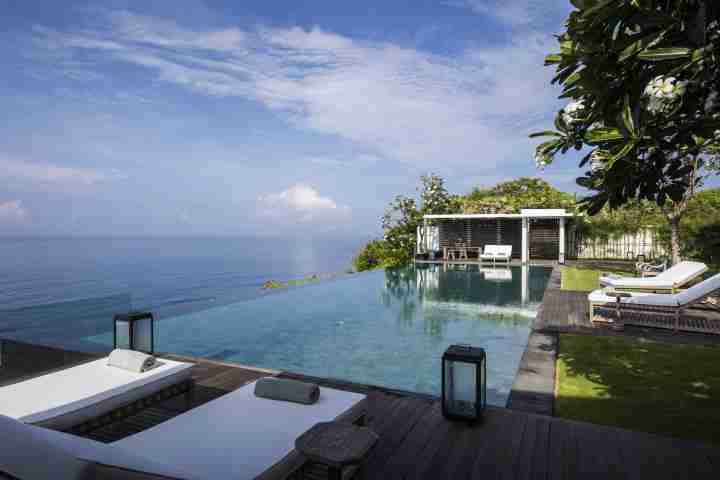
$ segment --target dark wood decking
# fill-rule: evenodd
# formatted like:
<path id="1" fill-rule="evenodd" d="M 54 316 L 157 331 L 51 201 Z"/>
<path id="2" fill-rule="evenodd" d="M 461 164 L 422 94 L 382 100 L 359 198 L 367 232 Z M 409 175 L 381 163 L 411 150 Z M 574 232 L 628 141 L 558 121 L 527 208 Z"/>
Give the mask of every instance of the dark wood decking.
<path id="1" fill-rule="evenodd" d="M 484 423 L 474 425 L 446 421 L 442 416 L 438 400 L 434 398 L 399 394 L 369 387 L 328 381 L 322 383 L 335 388 L 357 390 L 368 395 L 365 401 L 369 426 L 379 434 L 380 441 L 368 460 L 365 477 L 369 479 L 483 479 L 506 478 L 520 479 L 641 478 L 666 479 L 689 478 L 717 478 L 720 473 L 720 449 L 706 445 L 499 408 L 489 408 Z M 270 372 L 196 359 L 193 376 L 197 384 L 194 398 L 188 406 L 183 396 L 172 398 L 138 413 L 88 433 L 84 436 L 107 442 L 116 440 L 156 425 L 194 407 L 218 397 Z M 170 356 L 182 360 L 189 359 Z"/>

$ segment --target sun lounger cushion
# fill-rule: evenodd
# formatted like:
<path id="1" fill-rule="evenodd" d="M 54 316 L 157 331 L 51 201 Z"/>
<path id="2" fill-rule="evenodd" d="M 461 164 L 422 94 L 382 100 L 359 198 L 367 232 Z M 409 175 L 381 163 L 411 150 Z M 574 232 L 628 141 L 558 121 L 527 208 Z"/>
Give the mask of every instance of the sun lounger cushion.
<path id="1" fill-rule="evenodd" d="M 620 277 L 615 275 L 611 275 L 600 277 L 599 281 L 601 286 L 610 286 L 618 288 L 626 288 L 671 289 L 685 284 L 707 271 L 707 266 L 702 262 L 683 261 L 653 277 L 638 278 L 630 277 Z"/>
<path id="2" fill-rule="evenodd" d="M 10 417 L 0 415 L 0 471 L 24 480 L 39 480 L 64 479 L 71 480 L 88 478 L 89 464 L 75 457 L 59 445 L 46 439 L 37 428 L 26 425 Z"/>
<path id="3" fill-rule="evenodd" d="M 97 360 L 16 383 L 0 387 L 0 414 L 6 415 L 24 422 L 59 429 L 65 429 L 109 412 L 134 401 L 148 396 L 166 387 L 190 379 L 191 364 L 162 359 L 157 361 L 156 367 L 144 373 L 135 373 L 125 370 L 108 366 L 106 357 Z"/>
<path id="4" fill-rule="evenodd" d="M 192 480 L 192 475 L 173 466 L 164 465 L 146 457 L 114 448 L 112 444 L 107 444 L 76 436 L 23 423 L 9 417 L 0 415 L 0 470 L 22 480 L 57 480 L 96 479 L 101 478 L 131 480 L 177 479 Z"/>
<path id="5" fill-rule="evenodd" d="M 363 395 L 320 387 L 320 398 L 315 404 L 307 405 L 259 398 L 254 395 L 255 384 L 252 383 L 145 431 L 133 435 L 112 444 L 117 449 L 136 452 L 167 465 L 173 465 L 192 474 L 192 478 L 205 479 L 232 478 L 236 480 L 254 478 L 279 461 L 294 449 L 295 439 L 317 423 L 332 420 L 363 399 Z"/>
<path id="6" fill-rule="evenodd" d="M 675 295 L 644 293 L 632 293 L 631 297 L 621 297 L 621 304 L 647 305 L 673 307 L 678 305 Z M 615 304 L 617 300 L 615 296 L 602 290 L 595 290 L 589 294 L 588 299 L 590 303 L 597 304 Z"/>
<path id="7" fill-rule="evenodd" d="M 685 305 L 702 298 L 706 297 L 716 291 L 720 290 L 720 274 L 717 274 L 705 280 L 682 292 L 675 295 L 679 305 Z"/>
<path id="8" fill-rule="evenodd" d="M 155 364 L 155 357 L 142 352 L 123 349 L 115 349 L 109 354 L 107 362 L 108 366 L 125 369 L 131 372 L 140 373 L 150 370 Z"/>
<path id="9" fill-rule="evenodd" d="M 265 377 L 257 380 L 255 386 L 255 395 L 263 398 L 277 400 L 294 402 L 304 404 L 314 404 L 319 399 L 319 389 L 318 385 L 290 379 L 271 377 Z"/>

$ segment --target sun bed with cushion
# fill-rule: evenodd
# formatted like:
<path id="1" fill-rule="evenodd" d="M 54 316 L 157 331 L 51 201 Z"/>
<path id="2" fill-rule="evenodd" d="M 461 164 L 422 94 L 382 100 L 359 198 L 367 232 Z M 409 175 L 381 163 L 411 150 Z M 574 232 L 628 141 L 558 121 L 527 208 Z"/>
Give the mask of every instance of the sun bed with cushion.
<path id="1" fill-rule="evenodd" d="M 480 261 L 490 261 L 494 262 L 501 261 L 510 262 L 511 258 L 512 250 L 512 245 L 485 245 L 483 252 L 479 257 Z"/>
<path id="2" fill-rule="evenodd" d="M 588 299 L 590 306 L 590 317 L 593 321 L 599 310 L 606 310 L 611 314 L 619 310 L 623 323 L 680 330 L 697 331 L 709 333 L 720 333 L 720 319 L 705 318 L 701 319 L 683 319 L 682 315 L 685 309 L 703 301 L 709 296 L 720 292 L 720 274 L 716 274 L 686 290 L 673 294 L 660 294 L 644 292 L 622 293 L 630 296 L 621 296 L 618 307 L 618 297 L 613 295 L 612 291 L 596 290 L 589 294 Z"/>
<path id="3" fill-rule="evenodd" d="M 306 405 L 255 397 L 254 382 L 149 429 L 109 444 L 19 423 L 21 429 L 62 450 L 70 459 L 92 464 L 87 471 L 94 472 L 101 468 L 104 473 L 117 475 L 108 478 L 146 479 L 167 478 L 189 480 L 228 478 L 236 479 L 271 478 L 285 478 L 305 462 L 294 449 L 294 440 L 315 424 L 333 419 L 351 421 L 357 419 L 363 411 L 363 395 L 321 387 L 319 399 L 315 404 Z M 60 477 L 48 475 L 23 476 L 22 468 L 32 468 L 14 461 L 14 472 L 7 466 L 13 463 L 13 458 L 7 447 L 0 444 L 0 470 L 26 480 L 42 480 Z M 10 419 L 0 420 L 0 436 L 4 436 L 3 425 Z M 75 476 L 70 478 L 94 478 L 91 476 Z"/>
<path id="4" fill-rule="evenodd" d="M 108 357 L 100 359 L 18 382 L 0 387 L 0 414 L 14 418 L 23 422 L 60 430 L 64 430 L 84 422 L 98 417 L 174 385 L 190 381 L 192 364 L 163 359 L 158 359 L 154 368 L 142 373 L 136 373 L 107 365 Z"/>
<path id="5" fill-rule="evenodd" d="M 614 276 L 609 275 L 600 277 L 599 281 L 601 286 L 606 287 L 612 287 L 617 290 L 624 291 L 643 291 L 659 293 L 674 293 L 681 287 L 687 284 L 707 271 L 707 266 L 702 262 L 683 261 L 653 277 L 641 278 Z"/>

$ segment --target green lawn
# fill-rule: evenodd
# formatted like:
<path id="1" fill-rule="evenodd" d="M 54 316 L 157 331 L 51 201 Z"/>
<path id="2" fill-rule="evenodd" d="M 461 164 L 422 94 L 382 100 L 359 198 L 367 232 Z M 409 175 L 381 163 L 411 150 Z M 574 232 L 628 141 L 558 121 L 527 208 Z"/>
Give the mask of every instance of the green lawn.
<path id="1" fill-rule="evenodd" d="M 598 270 L 577 268 L 573 267 L 563 267 L 561 274 L 561 288 L 564 290 L 568 290 L 591 291 L 599 288 L 599 284 L 598 280 L 602 272 Z"/>
<path id="2" fill-rule="evenodd" d="M 561 274 L 561 288 L 565 290 L 590 291 L 600 288 L 599 283 L 599 277 L 607 273 L 612 273 L 629 276 L 635 276 L 634 272 L 626 269 L 624 270 L 617 267 L 612 268 L 600 269 L 589 266 L 568 266 L 562 267 Z"/>
<path id="3" fill-rule="evenodd" d="M 560 417 L 709 442 L 720 443 L 720 347 L 692 345 L 673 345 L 613 337 L 598 337 L 582 335 L 560 335 L 557 381 L 556 415 Z"/>

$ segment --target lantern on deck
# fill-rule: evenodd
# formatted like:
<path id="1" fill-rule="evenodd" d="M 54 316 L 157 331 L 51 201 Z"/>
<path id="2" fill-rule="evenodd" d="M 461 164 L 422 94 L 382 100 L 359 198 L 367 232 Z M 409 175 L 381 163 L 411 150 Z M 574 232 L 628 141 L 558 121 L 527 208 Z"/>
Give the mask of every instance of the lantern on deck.
<path id="1" fill-rule="evenodd" d="M 118 314 L 114 316 L 114 348 L 126 349 L 139 351 L 150 354 L 154 354 L 154 318 L 152 312 L 132 312 L 125 314 Z"/>
<path id="2" fill-rule="evenodd" d="M 486 357 L 484 349 L 467 345 L 451 345 L 442 356 L 442 410 L 445 417 L 451 419 L 475 421 L 481 418 L 486 405 Z"/>

